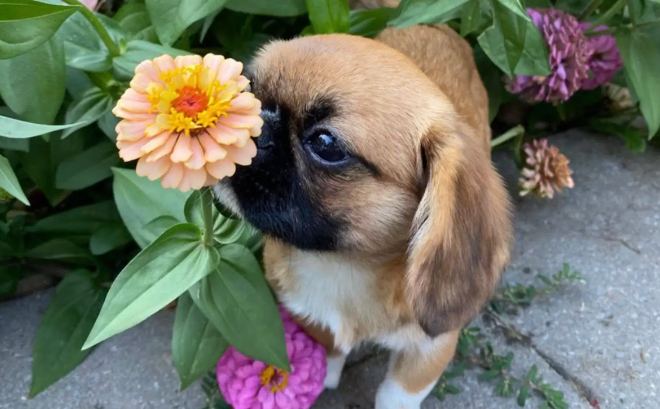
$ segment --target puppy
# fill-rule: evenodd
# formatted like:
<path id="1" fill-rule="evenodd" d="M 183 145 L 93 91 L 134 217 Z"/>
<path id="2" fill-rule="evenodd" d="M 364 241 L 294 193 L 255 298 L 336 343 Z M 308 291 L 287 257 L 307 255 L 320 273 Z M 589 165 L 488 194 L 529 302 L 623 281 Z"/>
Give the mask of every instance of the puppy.
<path id="1" fill-rule="evenodd" d="M 250 166 L 238 168 L 234 176 L 213 188 L 218 199 L 265 233 L 264 262 L 266 276 L 282 303 L 328 351 L 327 388 L 337 387 L 347 353 L 362 342 L 375 342 L 392 350 L 390 368 L 376 395 L 376 409 L 418 409 L 454 355 L 459 331 L 490 296 L 507 261 L 512 233 L 507 194 L 490 161 L 487 96 L 474 65 L 470 47 L 447 27 L 415 27 L 403 30 L 387 30 L 376 40 L 344 35 L 313 36 L 274 42 L 264 47 L 246 70 L 253 92 L 263 103 L 263 133 L 256 141 L 259 151 Z"/>

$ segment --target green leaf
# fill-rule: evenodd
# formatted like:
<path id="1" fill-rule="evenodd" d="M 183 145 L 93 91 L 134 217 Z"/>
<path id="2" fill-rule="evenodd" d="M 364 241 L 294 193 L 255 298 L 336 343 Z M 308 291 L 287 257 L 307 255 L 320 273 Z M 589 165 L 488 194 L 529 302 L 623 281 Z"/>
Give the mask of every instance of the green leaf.
<path id="1" fill-rule="evenodd" d="M 41 244 L 28 251 L 24 255 L 25 257 L 34 259 L 51 260 L 58 260 L 67 261 L 78 264 L 91 265 L 95 263 L 95 261 L 86 250 L 84 250 L 68 240 L 57 238 Z"/>
<path id="2" fill-rule="evenodd" d="M 526 403 L 529 393 L 530 389 L 528 385 L 523 385 L 520 390 L 519 394 L 517 398 L 517 402 L 520 407 L 524 407 Z"/>
<path id="3" fill-rule="evenodd" d="M 73 126 L 81 125 L 80 123 L 64 125 L 44 125 L 21 121 L 0 115 L 0 136 L 11 138 L 29 138 L 72 127 Z"/>
<path id="4" fill-rule="evenodd" d="M 241 14 L 229 11 L 223 11 L 217 17 L 213 25 L 213 33 L 218 41 L 222 44 L 223 48 L 227 50 L 225 55 L 240 61 L 248 61 L 260 47 L 272 39 L 270 35 L 253 31 L 253 24 L 254 16 L 250 15 Z"/>
<path id="5" fill-rule="evenodd" d="M 204 246 L 201 242 L 201 231 L 195 226 L 188 224 L 180 224 L 171 228 L 150 245 L 139 253 L 122 271 L 114 281 L 98 318 L 83 348 L 88 348 L 141 322 L 164 307 L 217 267 L 219 256 L 216 249 Z"/>
<path id="6" fill-rule="evenodd" d="M 58 166 L 56 177 L 56 186 L 60 189 L 79 190 L 93 185 L 111 176 L 112 176 L 112 167 L 121 162 L 117 152 L 117 148 L 110 142 L 106 140 L 103 140 L 96 145 L 82 152 L 67 159 Z"/>
<path id="7" fill-rule="evenodd" d="M 226 4 L 225 8 L 234 11 L 250 14 L 276 16 L 279 17 L 290 17 L 305 14 L 307 10 L 305 0 L 280 0 L 276 1 L 270 0 L 229 0 Z"/>
<path id="8" fill-rule="evenodd" d="M 61 36 L 56 35 L 40 46 L 18 56 L 7 60 L 0 60 L 0 93 L 4 101 L 14 112 L 27 121 L 48 124 L 53 122 L 63 101 L 65 92 L 65 69 L 63 44 Z"/>
<path id="9" fill-rule="evenodd" d="M 60 33 L 64 36 L 65 42 L 65 52 L 66 62 L 68 66 L 91 72 L 102 72 L 111 68 L 111 54 L 89 21 L 80 14 L 76 14 L 69 19 L 62 27 Z M 121 26 L 116 21 L 102 14 L 94 13 L 101 24 L 106 28 L 114 42 L 122 47 L 126 41 L 123 35 Z"/>
<path id="10" fill-rule="evenodd" d="M 128 40 L 142 40 L 154 43 L 158 42 L 155 27 L 153 27 L 147 8 L 143 0 L 133 0 L 122 5 L 113 18 L 118 22 L 126 34 Z"/>
<path id="11" fill-rule="evenodd" d="M 36 335 L 33 352 L 33 358 L 32 379 L 29 396 L 33 397 L 64 376 L 81 363 L 92 350 L 81 350 L 83 343 L 94 323 L 105 297 L 106 290 L 96 285 L 90 273 L 83 270 L 68 273 L 58 286 L 49 306 L 44 315 Z"/>
<path id="12" fill-rule="evenodd" d="M 7 59 L 12 58 L 36 48 L 48 41 L 58 30 L 65 20 L 79 9 L 79 6 L 70 6 L 54 5 L 31 1 L 4 0 L 0 2 L 0 8 L 2 8 L 2 15 L 0 19 L 0 59 Z"/>
<path id="13" fill-rule="evenodd" d="M 160 216 L 151 221 L 145 225 L 144 229 L 153 232 L 157 236 L 159 236 L 167 230 L 175 225 L 181 222 L 175 218 L 171 216 L 163 215 L 165 216 Z"/>
<path id="14" fill-rule="evenodd" d="M 645 152 L 646 148 L 646 141 L 643 132 L 637 129 L 630 128 L 625 131 L 623 135 L 625 139 L 626 146 L 631 152 L 636 153 L 641 153 Z"/>
<path id="15" fill-rule="evenodd" d="M 9 194 L 22 202 L 27 205 L 31 205 L 23 192 L 21 187 L 15 174 L 13 171 L 9 162 L 4 156 L 0 155 L 0 187 L 9 193 Z"/>
<path id="16" fill-rule="evenodd" d="M 182 55 L 190 55 L 191 52 L 184 51 L 169 47 L 138 40 L 133 40 L 128 43 L 126 51 L 120 56 L 113 59 L 113 67 L 117 76 L 128 80 L 135 76 L 135 69 L 140 62 L 149 59 L 153 59 L 164 54 L 167 54 L 174 57 Z"/>
<path id="17" fill-rule="evenodd" d="M 626 28 L 618 29 L 615 35 L 617 44 L 623 61 L 627 76 L 640 101 L 640 108 L 648 126 L 650 139 L 657 133 L 660 126 L 660 71 L 656 68 L 660 66 L 660 25 L 648 25 L 631 30 Z"/>
<path id="18" fill-rule="evenodd" d="M 389 21 L 397 15 L 397 9 L 382 7 L 384 8 L 370 9 L 350 10 L 350 25 L 349 34 L 358 35 L 366 37 L 374 37 L 387 27 Z"/>
<path id="19" fill-rule="evenodd" d="M 479 380 L 484 381 L 488 381 L 493 379 L 500 375 L 500 370 L 496 368 L 494 368 L 480 374 L 478 377 Z"/>
<path id="20" fill-rule="evenodd" d="M 30 232 L 47 233 L 56 233 L 60 234 L 65 233 L 90 234 L 107 224 L 116 224 L 121 223 L 121 218 L 113 201 L 107 200 L 90 205 L 82 206 L 41 219 L 29 230 Z"/>
<path id="21" fill-rule="evenodd" d="M 350 26 L 349 7 L 348 0 L 305 0 L 310 20 L 314 29 L 315 33 L 319 34 L 338 33 L 345 33 L 349 31 Z"/>
<path id="22" fill-rule="evenodd" d="M 474 56 L 478 71 L 486 89 L 488 94 L 489 112 L 489 121 L 492 122 L 496 116 L 503 101 L 504 88 L 502 80 L 502 76 L 501 72 L 488 57 L 480 46 L 478 44 L 474 49 Z"/>
<path id="23" fill-rule="evenodd" d="M 185 389 L 192 383 L 214 368 L 228 347 L 228 343 L 194 303 L 192 299 L 188 293 L 183 293 L 178 300 L 173 330 L 172 347 L 172 358 L 181 382 L 181 390 Z"/>
<path id="24" fill-rule="evenodd" d="M 90 89 L 72 102 L 69 106 L 66 113 L 65 121 L 70 124 L 78 123 L 89 124 L 96 121 L 104 115 L 110 112 L 114 106 L 114 102 L 112 98 L 107 92 L 95 87 Z M 62 136 L 66 137 L 76 130 L 85 125 L 76 125 L 64 130 Z"/>
<path id="25" fill-rule="evenodd" d="M 212 203 L 203 203 L 204 199 L 203 194 L 199 191 L 194 191 L 190 196 L 186 202 L 184 208 L 184 213 L 186 221 L 191 224 L 195 225 L 202 229 L 204 228 L 204 206 L 208 205 L 212 206 Z M 217 211 L 213 212 L 217 215 Z"/>
<path id="26" fill-rule="evenodd" d="M 113 112 L 109 112 L 104 115 L 97 121 L 97 125 L 99 128 L 113 143 L 116 142 L 117 134 L 115 130 L 116 127 L 119 122 L 119 118 L 118 118 L 111 113 Z"/>
<path id="27" fill-rule="evenodd" d="M 124 246 L 132 241 L 132 237 L 123 224 L 119 223 L 114 224 L 109 224 L 102 227 L 93 233 L 90 239 L 90 250 L 93 255 L 100 255 L 105 254 L 111 251 Z"/>
<path id="28" fill-rule="evenodd" d="M 12 297 L 15 293 L 20 282 L 24 275 L 19 265 L 4 265 L 0 267 L 0 301 Z M 7 243 L 0 240 L 0 248 L 4 253 L 3 254 L 11 255 L 12 248 Z"/>
<path id="29" fill-rule="evenodd" d="M 220 248 L 221 261 L 217 269 L 202 280 L 189 291 L 195 302 L 204 314 L 230 343 L 240 352 L 257 360 L 271 364 L 286 370 L 290 370 L 284 338 L 284 331 L 282 321 L 271 292 L 264 278 L 259 264 L 248 248 L 234 243 Z"/>
<path id="30" fill-rule="evenodd" d="M 407 27 L 419 24 L 426 24 L 444 22 L 446 21 L 447 16 L 453 16 L 463 5 L 470 0 L 444 0 L 440 1 L 434 0 L 403 0 L 399 5 L 398 10 L 400 10 L 399 16 L 394 20 L 390 22 L 390 25 L 401 28 Z"/>
<path id="31" fill-rule="evenodd" d="M 144 248 L 157 238 L 158 234 L 154 231 L 145 227 L 149 223 L 160 216 L 170 216 L 181 222 L 185 221 L 184 208 L 186 201 L 191 193 L 184 193 L 174 189 L 164 189 L 158 181 L 150 181 L 146 178 L 138 177 L 134 170 L 113 168 L 114 178 L 113 189 L 115 201 L 125 225 L 137 243 Z"/>
<path id="32" fill-rule="evenodd" d="M 186 29 L 195 22 L 219 10 L 223 7 L 227 0 L 146 0 L 146 4 L 148 11 L 161 43 L 165 45 L 172 45 Z"/>
<path id="33" fill-rule="evenodd" d="M 460 35 L 464 37 L 473 32 L 479 28 L 481 24 L 481 4 L 479 0 L 470 0 L 469 2 L 462 6 L 462 10 L 460 26 Z"/>

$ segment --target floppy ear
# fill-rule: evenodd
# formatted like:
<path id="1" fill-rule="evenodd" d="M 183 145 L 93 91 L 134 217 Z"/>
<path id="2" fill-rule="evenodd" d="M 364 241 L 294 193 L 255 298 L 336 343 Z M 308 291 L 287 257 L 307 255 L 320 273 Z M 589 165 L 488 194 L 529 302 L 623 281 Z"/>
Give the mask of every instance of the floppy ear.
<path id="1" fill-rule="evenodd" d="M 477 138 L 470 134 L 473 130 L 467 124 L 459 124 L 454 131 L 437 125 L 422 138 L 421 148 L 425 187 L 414 221 L 406 275 L 406 295 L 416 318 L 426 333 L 433 336 L 459 328 L 472 318 L 491 295 L 497 285 L 501 272 L 508 261 L 510 243 L 512 235 L 508 196 L 501 180 L 492 165 L 489 154 Z"/>

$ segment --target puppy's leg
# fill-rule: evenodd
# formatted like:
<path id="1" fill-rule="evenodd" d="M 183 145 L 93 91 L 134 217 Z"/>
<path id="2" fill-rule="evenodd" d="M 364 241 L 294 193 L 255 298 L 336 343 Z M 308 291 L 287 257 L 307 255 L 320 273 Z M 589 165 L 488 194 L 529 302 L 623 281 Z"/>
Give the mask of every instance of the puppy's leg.
<path id="1" fill-rule="evenodd" d="M 446 367 L 454 356 L 459 333 L 455 331 L 438 336 L 429 347 L 411 349 L 393 353 L 390 362 L 390 367 L 385 381 L 380 385 L 376 397 L 375 409 L 419 409 L 422 402 L 430 392 Z"/>
<path id="2" fill-rule="evenodd" d="M 336 389 L 339 383 L 346 359 L 346 354 L 336 348 L 334 342 L 334 335 L 327 329 L 316 324 L 310 323 L 306 320 L 295 317 L 294 318 L 305 331 L 309 335 L 326 348 L 327 372 L 324 384 L 325 388 L 330 389 Z"/>

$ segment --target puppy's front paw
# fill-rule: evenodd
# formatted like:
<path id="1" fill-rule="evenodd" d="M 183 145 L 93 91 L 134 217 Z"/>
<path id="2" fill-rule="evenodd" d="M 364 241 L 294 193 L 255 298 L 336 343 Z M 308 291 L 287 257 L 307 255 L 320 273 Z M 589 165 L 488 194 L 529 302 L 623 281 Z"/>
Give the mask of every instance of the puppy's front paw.
<path id="1" fill-rule="evenodd" d="M 324 387 L 328 389 L 335 389 L 338 387 L 341 376 L 346 359 L 346 355 L 339 355 L 335 356 L 327 356 L 327 371 L 325 380 Z"/>
<path id="2" fill-rule="evenodd" d="M 375 409 L 420 409 L 421 403 L 428 394 L 433 385 L 432 386 L 419 393 L 409 393 L 393 379 L 387 378 L 379 387 L 376 397 Z"/>

